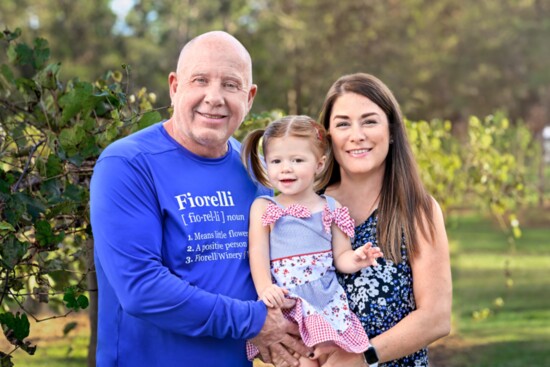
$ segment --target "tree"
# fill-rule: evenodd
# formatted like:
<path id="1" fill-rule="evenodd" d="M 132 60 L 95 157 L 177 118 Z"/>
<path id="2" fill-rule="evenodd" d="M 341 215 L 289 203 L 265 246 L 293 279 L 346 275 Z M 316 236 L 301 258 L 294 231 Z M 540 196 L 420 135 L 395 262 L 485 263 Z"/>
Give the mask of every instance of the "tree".
<path id="1" fill-rule="evenodd" d="M 0 65 L 0 177 L 0 233 L 2 245 L 0 251 L 0 323 L 7 339 L 14 347 L 11 351 L 0 351 L 1 366 L 11 366 L 11 353 L 19 348 L 32 355 L 37 347 L 27 341 L 30 331 L 29 316 L 41 322 L 27 304 L 27 298 L 54 307 L 61 316 L 89 307 L 88 293 L 94 295 L 96 288 L 89 289 L 86 279 L 94 273 L 88 208 L 89 183 L 94 163 L 103 148 L 116 139 L 161 119 L 159 113 L 153 110 L 148 95 L 144 90 L 136 97 L 128 99 L 122 71 L 109 72 L 102 78 L 93 83 L 74 79 L 66 84 L 59 82 L 60 63 L 49 63 L 50 51 L 46 40 L 38 37 L 31 46 L 17 40 L 22 32 L 5 30 L 0 36 L 2 52 L 9 61 Z"/>

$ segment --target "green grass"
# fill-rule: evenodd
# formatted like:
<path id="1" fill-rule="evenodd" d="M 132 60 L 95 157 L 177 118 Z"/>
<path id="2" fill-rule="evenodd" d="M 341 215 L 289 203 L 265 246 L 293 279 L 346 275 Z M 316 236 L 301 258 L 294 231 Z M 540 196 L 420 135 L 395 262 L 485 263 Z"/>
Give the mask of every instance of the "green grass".
<path id="1" fill-rule="evenodd" d="M 465 216 L 449 220 L 448 236 L 451 242 L 454 292 L 453 311 L 453 335 L 461 340 L 460 350 L 451 350 L 446 366 L 455 367 L 461 366 L 498 367 L 529 366 L 550 366 L 550 253 L 550 224 L 536 228 L 522 227 L 523 236 L 511 246 L 505 234 L 489 221 L 477 216 Z M 497 306 L 494 301 L 499 298 L 503 300 L 502 306 Z"/>
<path id="2" fill-rule="evenodd" d="M 84 335 L 80 335 L 75 337 L 62 339 L 54 341 L 42 341 L 38 342 L 38 347 L 35 355 L 31 356 L 20 350 L 16 351 L 13 356 L 13 361 L 16 367 L 50 367 L 54 366 L 59 367 L 83 367 L 87 366 L 87 351 L 89 338 L 87 333 Z"/>
<path id="3" fill-rule="evenodd" d="M 538 220 L 536 228 L 530 228 L 525 224 L 522 229 L 523 235 L 512 248 L 508 242 L 507 236 L 496 226 L 488 220 L 475 215 L 448 218 L 448 235 L 451 243 L 454 297 L 453 304 L 453 328 L 451 338 L 444 339 L 446 363 L 438 363 L 436 367 L 460 367 L 464 366 L 491 367 L 550 366 L 550 220 L 542 225 Z M 83 323 L 67 338 L 60 337 L 63 326 L 67 320 L 59 319 L 32 326 L 31 335 L 39 336 L 36 356 L 26 356 L 24 352 L 16 351 L 14 358 L 15 366 L 35 367 L 44 366 L 69 367 L 85 367 L 88 338 L 88 329 Z M 535 218 L 549 218 L 545 211 L 529 214 Z M 497 307 L 494 303 L 497 298 L 503 299 L 502 307 Z M 475 313 L 488 315 L 474 318 Z M 513 285 L 507 284 L 507 279 L 512 279 Z M 50 322 L 60 324 L 54 327 Z M 504 272 L 508 267 L 509 275 Z"/>

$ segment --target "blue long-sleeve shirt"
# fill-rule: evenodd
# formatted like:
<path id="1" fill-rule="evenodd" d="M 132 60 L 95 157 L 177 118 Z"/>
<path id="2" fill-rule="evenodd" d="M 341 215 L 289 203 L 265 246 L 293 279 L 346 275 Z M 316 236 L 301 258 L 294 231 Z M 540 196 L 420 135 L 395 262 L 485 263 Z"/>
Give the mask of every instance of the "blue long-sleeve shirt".
<path id="1" fill-rule="evenodd" d="M 238 141 L 231 141 L 228 153 L 221 158 L 207 159 L 189 152 L 169 136 L 160 122 L 159 123 L 111 144 L 102 154 L 94 169 L 91 185 L 91 217 L 99 292 L 97 366 L 164 366 L 251 366 L 245 355 L 245 340 L 258 334 L 268 314 L 265 305 L 257 299 L 250 273 L 247 251 L 248 219 L 249 207 L 256 196 L 270 192 L 251 181 L 240 161 Z"/>

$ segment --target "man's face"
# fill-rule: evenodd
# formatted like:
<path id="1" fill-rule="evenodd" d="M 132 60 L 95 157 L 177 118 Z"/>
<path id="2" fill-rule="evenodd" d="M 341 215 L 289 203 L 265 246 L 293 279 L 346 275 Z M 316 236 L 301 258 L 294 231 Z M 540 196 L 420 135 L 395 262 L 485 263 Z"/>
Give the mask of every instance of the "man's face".
<path id="1" fill-rule="evenodd" d="M 198 155 L 208 157 L 221 157 L 227 150 L 227 142 L 229 138 L 241 124 L 251 107 L 256 91 L 256 86 L 251 84 L 250 63 L 244 52 L 228 39 L 211 37 L 204 39 L 198 39 L 184 51 L 180 58 L 177 74 L 172 72 L 169 77 L 170 93 L 174 108 L 173 123 L 175 138 L 188 149 Z"/>

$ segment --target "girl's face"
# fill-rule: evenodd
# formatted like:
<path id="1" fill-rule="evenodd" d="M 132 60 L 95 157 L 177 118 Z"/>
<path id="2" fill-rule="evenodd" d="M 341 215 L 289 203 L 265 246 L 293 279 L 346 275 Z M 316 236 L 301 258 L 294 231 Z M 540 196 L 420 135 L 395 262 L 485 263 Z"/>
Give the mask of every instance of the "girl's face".
<path id="1" fill-rule="evenodd" d="M 274 138 L 270 139 L 266 148 L 266 164 L 268 177 L 272 186 L 283 194 L 294 197 L 299 200 L 314 192 L 313 188 L 315 176 L 321 172 L 324 167 L 326 156 L 319 157 L 313 148 L 312 142 L 307 138 L 287 136 L 286 137 Z"/>
<path id="2" fill-rule="evenodd" d="M 342 177 L 347 176 L 355 176 L 364 174 L 384 176 L 385 161 L 388 154 L 390 137 L 388 120 L 384 111 L 367 97 L 354 93 L 347 93 L 337 98 L 333 106 L 330 118 L 329 130 L 335 158 L 341 168 Z"/>

